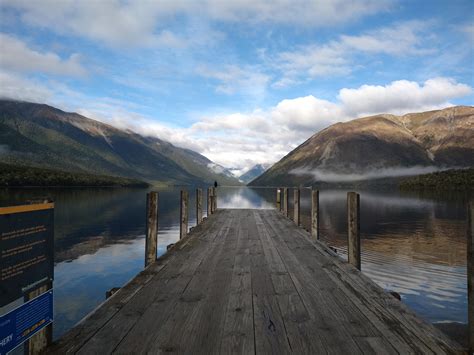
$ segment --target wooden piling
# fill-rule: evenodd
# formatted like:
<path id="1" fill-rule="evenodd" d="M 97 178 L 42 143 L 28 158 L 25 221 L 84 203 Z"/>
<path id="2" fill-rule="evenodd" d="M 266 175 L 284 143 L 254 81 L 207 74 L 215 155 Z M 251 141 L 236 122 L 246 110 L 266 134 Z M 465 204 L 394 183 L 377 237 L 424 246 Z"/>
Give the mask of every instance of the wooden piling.
<path id="1" fill-rule="evenodd" d="M 355 192 L 348 192 L 347 197 L 347 205 L 348 227 L 348 262 L 360 270 L 361 268 L 361 261 L 360 238 L 360 195 Z"/>
<path id="2" fill-rule="evenodd" d="M 468 320 L 469 342 L 469 353 L 472 354 L 474 353 L 474 200 L 471 200 L 468 205 L 468 218 L 467 241 L 467 273 L 468 281 L 467 279 L 468 289 Z"/>
<path id="3" fill-rule="evenodd" d="M 37 354 L 44 353 L 45 349 L 52 343 L 52 337 L 53 333 L 52 328 L 52 323 L 47 326 L 35 334 L 25 343 L 24 354 L 32 355 Z M 52 287 L 52 282 L 48 282 L 46 284 L 28 292 L 25 296 L 25 301 L 29 301 L 42 294 L 49 291 Z"/>
<path id="4" fill-rule="evenodd" d="M 300 190 L 299 188 L 295 188 L 294 191 L 294 221 L 297 226 L 301 225 L 300 224 Z"/>
<path id="5" fill-rule="evenodd" d="M 213 189 L 212 198 L 212 213 L 215 213 L 217 210 L 217 188 L 214 187 Z"/>
<path id="6" fill-rule="evenodd" d="M 279 212 L 281 209 L 281 189 L 279 188 L 277 188 L 276 193 L 276 208 Z"/>
<path id="7" fill-rule="evenodd" d="M 188 213 L 189 195 L 187 190 L 181 190 L 180 197 L 180 239 L 184 238 L 187 235 L 188 231 Z"/>
<path id="8" fill-rule="evenodd" d="M 283 209 L 284 215 L 285 217 L 289 217 L 289 207 L 288 192 L 288 188 L 284 187 L 286 188 L 283 188 Z"/>
<path id="9" fill-rule="evenodd" d="M 311 202 L 312 200 L 311 207 L 311 234 L 314 239 L 318 240 L 320 239 L 319 230 L 319 190 L 311 190 Z"/>
<path id="10" fill-rule="evenodd" d="M 211 199 L 212 193 L 212 189 L 210 186 L 207 190 L 207 216 L 209 217 L 212 213 L 212 197 Z"/>
<path id="11" fill-rule="evenodd" d="M 53 327 L 52 323 L 40 330 L 24 343 L 23 354 L 31 355 L 36 354 L 44 353 L 46 348 L 52 343 Z M 24 301 L 26 302 L 31 300 L 35 298 L 52 289 L 52 282 L 48 280 L 48 282 L 30 289 L 24 293 Z M 42 198 L 38 199 L 34 199 L 28 200 L 28 204 L 46 204 L 53 203 L 53 200 L 46 198 Z"/>
<path id="12" fill-rule="evenodd" d="M 201 223 L 202 223 L 203 218 L 202 203 L 202 190 L 201 188 L 197 188 L 196 191 L 196 225 L 198 225 Z"/>
<path id="13" fill-rule="evenodd" d="M 158 192 L 150 192 L 147 194 L 146 227 L 145 254 L 145 267 L 155 262 L 157 253 L 157 244 L 158 222 Z"/>

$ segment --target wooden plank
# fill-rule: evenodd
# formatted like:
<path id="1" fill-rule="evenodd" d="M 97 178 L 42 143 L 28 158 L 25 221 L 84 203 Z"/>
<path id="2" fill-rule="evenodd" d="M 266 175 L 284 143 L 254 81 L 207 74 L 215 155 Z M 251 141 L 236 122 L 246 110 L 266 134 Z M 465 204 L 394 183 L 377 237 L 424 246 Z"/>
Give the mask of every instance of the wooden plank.
<path id="1" fill-rule="evenodd" d="M 253 211 L 260 239 L 278 304 L 292 352 L 299 353 L 313 353 L 322 354 L 327 352 L 318 334 L 314 332 L 313 324 L 311 324 L 311 317 L 295 285 L 275 243 L 275 240 L 270 235 L 262 219 L 262 212 Z"/>
<path id="2" fill-rule="evenodd" d="M 469 349 L 470 353 L 474 353 L 474 200 L 470 200 L 468 205 L 467 242 L 467 266 L 468 304 L 468 316 L 469 338 Z"/>
<path id="3" fill-rule="evenodd" d="M 405 348 L 404 352 L 409 353 L 417 352 L 454 353 L 464 353 L 459 345 L 431 325 L 420 319 L 402 303 L 386 292 L 362 273 L 349 264 L 343 263 L 335 253 L 321 243 L 312 241 L 305 231 L 293 228 L 294 232 L 300 235 L 312 244 L 315 250 L 323 256 L 331 256 L 330 261 L 322 266 L 328 275 L 338 284 L 338 288 L 342 290 L 367 317 L 378 329 L 385 329 L 390 326 L 389 330 L 384 330 L 383 335 L 398 350 Z M 294 241 L 300 238 L 290 238 Z M 315 260 L 322 260 L 318 256 Z"/>
<path id="4" fill-rule="evenodd" d="M 232 281 L 225 317 L 222 339 L 219 352 L 223 354 L 251 354 L 255 353 L 255 344 L 253 314 L 250 261 L 250 244 L 249 233 L 247 225 L 241 224 L 239 231 L 241 235 L 239 239 L 240 240 L 239 249 L 236 256 L 233 270 Z"/>
<path id="5" fill-rule="evenodd" d="M 212 252 L 202 261 L 186 288 L 180 295 L 177 303 L 170 313 L 170 315 L 158 329 L 147 332 L 146 336 L 149 342 L 145 349 L 148 353 L 169 352 L 185 352 L 189 353 L 189 349 L 199 342 L 201 337 L 205 336 L 200 328 L 195 326 L 191 326 L 191 324 L 204 326 L 204 323 L 200 323 L 199 314 L 202 315 L 202 309 L 205 308 L 210 293 L 217 291 L 215 278 L 220 275 L 220 266 L 224 261 L 230 249 L 226 244 L 225 239 L 229 233 L 233 233 L 234 229 L 232 225 L 234 221 L 232 216 L 228 216 L 227 226 L 224 229 L 223 233 L 219 233 L 212 243 Z M 221 317 L 222 313 L 214 311 L 208 307 L 206 316 L 215 317 L 213 316 Z M 214 331 L 222 330 L 217 328 L 220 324 L 212 324 L 210 323 L 206 325 L 208 332 L 211 326 Z M 219 335 L 213 339 L 206 337 L 208 341 L 215 341 L 219 340 Z M 147 328 L 151 327 L 154 323 L 153 321 Z M 228 262 L 225 268 L 228 269 Z M 134 349 L 128 349 L 129 352 Z M 221 286 L 225 289 L 225 285 Z"/>
<path id="6" fill-rule="evenodd" d="M 355 192 L 347 192 L 347 201 L 348 241 L 348 262 L 355 267 L 360 270 L 361 268 L 361 261 L 360 238 L 360 196 Z"/>
<path id="7" fill-rule="evenodd" d="M 119 353 L 132 353 L 138 348 L 146 349 L 155 345 L 156 334 L 166 322 L 173 315 L 174 309 L 179 302 L 181 295 L 185 292 L 199 267 L 211 254 L 212 250 L 207 239 L 198 239 L 198 235 L 194 235 L 193 229 L 194 243 L 194 248 L 186 247 L 172 250 L 171 255 L 175 256 L 172 267 L 166 267 L 161 273 L 154 276 L 146 287 L 134 296 L 133 301 L 126 303 L 121 311 L 108 322 L 86 343 L 80 349 L 79 354 L 102 353 L 109 353 L 115 351 Z M 223 230 L 219 228 L 213 236 L 217 236 Z M 225 223 L 220 227 L 225 228 Z"/>
<path id="8" fill-rule="evenodd" d="M 276 227 L 278 223 L 277 218 L 268 220 L 266 215 L 265 221 L 267 228 L 274 231 L 272 240 L 281 239 L 277 246 L 288 269 L 291 277 L 306 306 L 309 310 L 313 320 L 312 324 L 319 334 L 328 352 L 345 353 L 349 352 L 356 353 L 358 348 L 356 344 L 351 338 L 351 334 L 362 335 L 372 335 L 376 332 L 375 328 L 368 324 L 360 312 L 355 314 L 351 313 L 344 314 L 345 303 L 343 307 L 334 300 L 337 290 L 331 282 L 311 260 L 314 256 L 306 257 L 302 260 L 303 255 L 299 254 L 307 246 L 300 246 L 290 249 L 287 243 L 299 243 L 298 238 L 290 231 L 296 229 L 291 223 L 286 230 L 280 226 Z M 337 339 L 345 339 L 343 341 Z"/>
<path id="9" fill-rule="evenodd" d="M 254 311 L 255 345 L 255 349 L 256 353 L 289 353 L 291 350 L 278 303 L 275 296 L 275 293 L 264 254 L 263 249 L 256 226 L 254 218 L 248 220 L 249 232 L 249 238 L 253 242 L 253 246 L 250 251 L 250 255 L 252 286 L 252 296 Z"/>
<path id="10" fill-rule="evenodd" d="M 188 231 L 188 211 L 189 199 L 189 195 L 187 190 L 181 190 L 180 197 L 180 239 L 184 238 L 187 235 Z"/>
<path id="11" fill-rule="evenodd" d="M 202 224 L 201 223 L 203 219 L 202 200 L 202 190 L 201 188 L 197 188 L 196 191 L 196 225 Z"/>
<path id="12" fill-rule="evenodd" d="M 191 353 L 199 349 L 199 352 L 207 354 L 219 349 L 224 333 L 228 300 L 231 290 L 234 264 L 242 244 L 241 231 L 242 211 L 236 211 L 233 215 L 231 225 L 225 234 L 220 235 L 218 240 L 219 250 L 213 253 L 214 262 L 204 262 L 199 269 L 199 276 L 206 277 L 207 285 L 201 280 L 191 283 L 186 292 L 190 291 L 194 284 L 198 293 L 202 293 L 202 298 L 190 305 L 186 304 L 184 308 L 191 308 L 183 311 L 187 318 L 176 340 L 180 345 L 180 352 Z M 250 337 L 247 341 L 253 340 L 253 330 Z"/>
<path id="13" fill-rule="evenodd" d="M 158 192 L 148 192 L 146 199 L 146 228 L 145 251 L 145 267 L 156 261 L 157 255 L 158 214 Z"/>
<path id="14" fill-rule="evenodd" d="M 382 337 L 354 337 L 354 339 L 362 353 L 365 355 L 369 355 L 374 354 L 372 355 L 385 354 L 400 354 L 394 348 L 388 345 L 386 340 Z"/>
<path id="15" fill-rule="evenodd" d="M 311 190 L 311 233 L 312 237 L 316 240 L 320 240 L 319 227 L 319 190 Z"/>
<path id="16" fill-rule="evenodd" d="M 411 336 L 401 328 L 401 335 L 392 332 L 394 331 L 386 325 L 392 325 L 398 323 L 395 321 L 386 322 L 390 315 L 378 313 L 378 309 L 374 311 L 374 301 L 377 294 L 373 294 L 363 299 L 358 295 L 359 287 L 364 289 L 370 286 L 374 287 L 384 295 L 386 295 L 376 284 L 371 281 L 355 288 L 341 281 L 333 270 L 335 266 L 340 266 L 349 271 L 354 276 L 363 276 L 360 272 L 354 273 L 357 270 L 350 265 L 341 262 L 340 258 L 329 249 L 324 247 L 321 243 L 317 242 L 312 244 L 321 255 L 317 257 L 312 253 L 311 258 L 320 263 L 319 267 L 314 268 L 314 270 L 323 270 L 336 285 L 335 290 L 343 292 L 347 297 L 343 297 L 339 292 L 331 293 L 333 299 L 343 307 L 349 310 L 348 315 L 351 318 L 358 314 L 363 317 L 358 321 L 351 320 L 349 324 L 359 326 L 359 324 L 364 324 L 367 331 L 367 325 L 372 324 L 383 336 L 394 348 L 405 353 L 414 353 L 407 345 L 405 336 Z M 303 239 L 299 238 L 291 237 L 288 240 L 296 243 L 298 241 L 304 242 L 304 239 L 310 241 L 308 234 L 300 230 L 293 230 L 298 234 L 302 235 Z M 421 341 L 413 348 L 423 352 L 430 352 Z M 307 246 L 304 248 L 297 246 L 302 252 L 310 250 Z M 358 337 L 362 336 L 367 337 L 370 333 L 364 335 L 360 334 L 354 333 Z M 336 306 L 330 308 L 336 310 Z M 324 281 L 325 285 L 329 281 Z M 377 336 L 378 332 L 373 334 Z M 358 313 L 357 309 L 361 310 Z M 432 328 L 435 332 L 437 330 Z"/>
<path id="17" fill-rule="evenodd" d="M 294 215 L 294 219 L 293 219 L 296 225 L 299 226 L 300 224 L 300 190 L 299 188 L 295 188 L 294 191 L 294 198 L 293 203 L 294 209 L 293 207 Z"/>
<path id="18" fill-rule="evenodd" d="M 128 305 L 132 307 L 144 305 L 147 306 L 153 301 L 149 296 L 144 303 L 136 302 L 136 297 L 143 289 L 147 291 L 151 289 L 145 287 L 156 275 L 162 279 L 171 278 L 176 278 L 175 273 L 186 273 L 186 270 L 179 270 L 183 268 L 191 269 L 196 266 L 199 261 L 206 257 L 207 253 L 201 253 L 202 249 L 209 251 L 205 242 L 200 250 L 200 248 L 191 249 L 195 254 L 189 254 L 188 250 L 181 248 L 187 243 L 188 237 L 176 243 L 172 249 L 158 259 L 156 263 L 152 264 L 125 285 L 116 293 L 87 316 L 48 349 L 48 353 L 60 354 L 69 353 L 75 353 L 81 349 L 88 341 L 102 329 L 107 330 L 107 326 L 113 326 L 110 328 L 114 329 L 114 322 L 120 323 L 128 325 L 127 333 L 134 323 L 129 321 L 124 321 L 116 316 Z M 196 239 L 205 241 L 221 231 L 214 227 L 221 222 L 218 218 L 207 219 L 205 224 L 193 230 L 192 236 Z M 115 347 L 117 343 L 121 341 L 119 333 L 112 330 L 107 338 L 117 338 L 115 342 L 103 342 L 106 346 L 110 346 L 109 351 Z M 173 264 L 173 268 L 166 268 L 170 263 Z M 212 232 L 210 234 L 207 229 L 202 227 L 204 225 Z M 138 312 L 130 312 L 130 313 L 138 315 Z M 160 276 L 164 271 L 164 275 Z"/>
<path id="19" fill-rule="evenodd" d="M 365 353 L 455 353 L 460 348 L 429 325 L 419 319 L 400 302 L 390 296 L 351 265 L 343 262 L 332 252 L 309 234 L 273 210 L 219 210 L 171 248 L 168 252 L 116 293 L 74 330 L 48 350 L 53 353 L 157 353 L 161 352 L 198 353 L 349 353 L 354 354 Z"/>

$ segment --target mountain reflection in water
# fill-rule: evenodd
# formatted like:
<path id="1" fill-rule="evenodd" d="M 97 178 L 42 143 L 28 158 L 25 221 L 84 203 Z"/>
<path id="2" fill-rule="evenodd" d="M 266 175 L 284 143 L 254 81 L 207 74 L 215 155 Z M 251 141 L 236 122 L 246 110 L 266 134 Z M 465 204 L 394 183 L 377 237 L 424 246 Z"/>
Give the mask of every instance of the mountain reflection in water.
<path id="1" fill-rule="evenodd" d="M 362 271 L 385 289 L 399 292 L 404 302 L 422 317 L 431 322 L 467 322 L 466 261 L 466 217 L 465 204 L 468 197 L 463 194 L 443 194 L 401 193 L 397 191 L 360 191 L 361 198 Z M 38 197 L 51 197 L 55 202 L 55 309 L 54 338 L 58 337 L 73 326 L 105 299 L 105 292 L 114 287 L 122 286 L 144 268 L 144 245 L 146 189 L 96 189 L 16 189 L 0 190 L 0 205 L 18 204 Z M 320 223 L 322 240 L 336 247 L 341 257 L 346 258 L 346 191 L 322 191 L 320 193 Z M 164 253 L 168 244 L 176 242 L 179 237 L 179 188 L 159 189 L 159 255 Z M 218 187 L 218 208 L 274 208 L 276 189 L 255 188 L 234 188 Z M 309 190 L 303 189 L 301 193 L 301 210 L 303 226 L 309 227 L 310 200 Z M 190 192 L 190 227 L 195 224 L 194 188 L 186 187 Z M 291 208 L 293 195 L 291 190 L 289 194 Z"/>

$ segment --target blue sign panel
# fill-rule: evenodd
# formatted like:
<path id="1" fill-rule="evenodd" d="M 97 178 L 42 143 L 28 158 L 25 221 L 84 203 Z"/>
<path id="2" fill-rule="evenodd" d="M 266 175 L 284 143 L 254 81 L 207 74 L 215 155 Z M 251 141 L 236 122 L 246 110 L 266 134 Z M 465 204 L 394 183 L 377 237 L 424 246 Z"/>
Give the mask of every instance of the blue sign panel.
<path id="1" fill-rule="evenodd" d="M 23 289 L 41 280 L 52 280 L 54 269 L 54 203 L 37 204 L 7 207 L 0 207 L 0 249 L 1 253 L 0 264 L 0 308 L 23 296 Z"/>
<path id="2" fill-rule="evenodd" d="M 0 317 L 0 355 L 4 355 L 28 339 L 37 332 L 49 324 L 53 321 L 53 291 L 49 290 L 41 295 L 21 305 L 17 308 Z"/>

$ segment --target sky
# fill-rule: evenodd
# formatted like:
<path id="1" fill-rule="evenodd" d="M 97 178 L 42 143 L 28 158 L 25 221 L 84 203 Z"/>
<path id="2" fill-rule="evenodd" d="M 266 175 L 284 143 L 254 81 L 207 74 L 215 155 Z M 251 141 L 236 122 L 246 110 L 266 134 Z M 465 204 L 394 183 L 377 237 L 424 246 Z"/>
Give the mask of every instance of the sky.
<path id="1" fill-rule="evenodd" d="M 379 113 L 401 114 L 474 103 L 474 0 L 398 0 L 203 0 L 199 1 L 105 0 L 0 0 L 0 97 L 50 104 L 66 111 L 73 111 L 115 126 L 166 140 L 178 146 L 189 148 L 238 173 L 244 172 L 257 163 L 274 163 L 318 131 L 334 123 Z"/>

